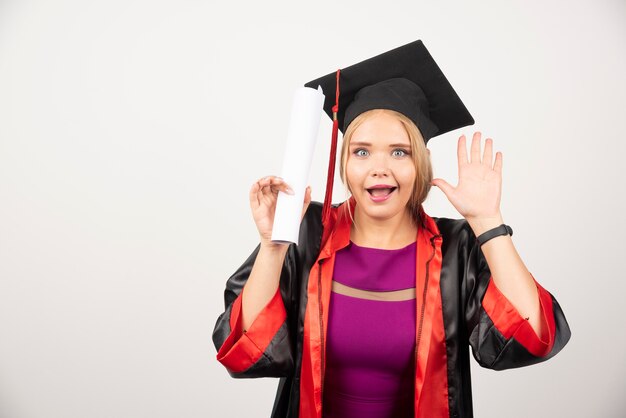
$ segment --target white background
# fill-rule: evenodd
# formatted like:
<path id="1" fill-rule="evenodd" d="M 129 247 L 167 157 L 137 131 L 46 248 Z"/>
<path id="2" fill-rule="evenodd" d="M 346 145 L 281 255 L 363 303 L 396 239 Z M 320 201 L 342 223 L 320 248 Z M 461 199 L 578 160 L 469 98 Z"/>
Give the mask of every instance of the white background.
<path id="1" fill-rule="evenodd" d="M 480 129 L 504 155 L 502 211 L 505 222 L 514 228 L 514 243 L 532 274 L 560 301 L 572 329 L 572 340 L 556 358 L 533 367 L 496 373 L 473 366 L 474 413 L 479 417 L 617 417 L 626 414 L 626 334 L 624 330 L 624 155 L 623 121 L 626 114 L 626 3 L 622 0 L 434 2 L 326 1 L 304 2 L 101 1 L 0 1 L 0 417 L 7 418 L 269 417 L 278 379 L 236 380 L 216 360 L 211 335 L 217 316 L 222 312 L 224 283 L 257 245 L 258 236 L 248 208 L 248 189 L 261 176 L 279 173 L 293 91 L 310 80 L 421 38 L 475 118 L 477 124 L 430 140 L 435 176 L 456 184 L 456 139 Z M 311 175 L 314 200 L 323 201 L 331 120 L 323 119 Z M 424 207 L 431 216 L 460 218 L 440 190 L 434 187 Z M 334 202 L 344 200 L 342 184 L 336 180 Z"/>

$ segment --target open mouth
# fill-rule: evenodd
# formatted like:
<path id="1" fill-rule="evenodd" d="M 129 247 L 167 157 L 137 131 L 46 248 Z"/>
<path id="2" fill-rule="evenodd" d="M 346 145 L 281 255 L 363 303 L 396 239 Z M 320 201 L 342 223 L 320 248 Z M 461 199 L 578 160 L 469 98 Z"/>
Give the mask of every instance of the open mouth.
<path id="1" fill-rule="evenodd" d="M 389 195 L 398 188 L 396 187 L 393 187 L 389 188 L 378 188 L 366 189 L 371 196 L 375 198 L 383 198 Z"/>

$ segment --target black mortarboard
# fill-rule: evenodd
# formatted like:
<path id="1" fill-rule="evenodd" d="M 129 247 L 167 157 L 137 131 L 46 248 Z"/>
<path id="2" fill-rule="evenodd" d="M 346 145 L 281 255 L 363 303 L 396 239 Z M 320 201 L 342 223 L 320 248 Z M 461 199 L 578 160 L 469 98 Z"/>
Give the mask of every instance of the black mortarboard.
<path id="1" fill-rule="evenodd" d="M 474 120 L 422 42 L 418 40 L 340 70 L 337 81 L 337 71 L 307 83 L 304 86 L 315 88 L 321 86 L 325 95 L 324 110 L 333 119 L 333 107 L 337 101 L 336 93 L 338 80 L 339 95 L 337 117 L 339 130 L 343 132 L 354 118 L 365 111 L 373 109 L 389 109 L 398 111 L 412 120 L 420 130 L 426 143 L 432 137 L 464 126 L 474 124 Z"/>
<path id="2" fill-rule="evenodd" d="M 304 84 L 315 89 L 321 86 L 325 96 L 324 109 L 333 121 L 333 125 L 325 199 L 323 204 L 322 219 L 324 230 L 322 238 L 322 249 L 330 233 L 330 212 L 334 175 L 338 130 L 344 131 L 359 114 L 372 109 L 388 109 L 400 112 L 413 121 L 421 132 L 425 142 L 433 137 L 461 127 L 473 124 L 474 120 L 420 39 Z"/>

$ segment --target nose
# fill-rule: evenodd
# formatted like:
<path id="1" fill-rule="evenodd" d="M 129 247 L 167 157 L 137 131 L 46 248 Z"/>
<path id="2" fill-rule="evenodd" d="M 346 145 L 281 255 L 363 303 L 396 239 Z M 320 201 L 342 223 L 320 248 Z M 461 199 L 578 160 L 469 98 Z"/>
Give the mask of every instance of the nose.
<path id="1" fill-rule="evenodd" d="M 370 161 L 371 165 L 371 169 L 370 174 L 375 177 L 386 177 L 390 174 L 389 167 L 390 162 L 387 156 L 381 153 L 372 156 Z"/>
<path id="2" fill-rule="evenodd" d="M 387 177 L 389 174 L 389 172 L 387 168 L 374 168 L 376 169 L 372 169 L 371 173 L 373 177 Z"/>

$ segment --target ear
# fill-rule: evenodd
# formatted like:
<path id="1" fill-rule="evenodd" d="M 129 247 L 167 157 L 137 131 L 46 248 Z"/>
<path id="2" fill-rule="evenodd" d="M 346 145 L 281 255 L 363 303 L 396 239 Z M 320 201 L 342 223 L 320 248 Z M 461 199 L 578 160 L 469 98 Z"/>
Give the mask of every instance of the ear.
<path id="1" fill-rule="evenodd" d="M 430 150 L 427 148 L 426 147 L 428 155 L 430 156 Z"/>

